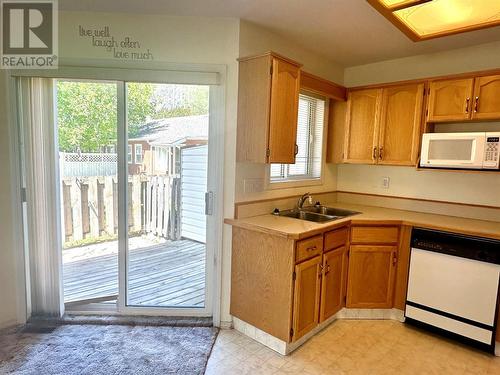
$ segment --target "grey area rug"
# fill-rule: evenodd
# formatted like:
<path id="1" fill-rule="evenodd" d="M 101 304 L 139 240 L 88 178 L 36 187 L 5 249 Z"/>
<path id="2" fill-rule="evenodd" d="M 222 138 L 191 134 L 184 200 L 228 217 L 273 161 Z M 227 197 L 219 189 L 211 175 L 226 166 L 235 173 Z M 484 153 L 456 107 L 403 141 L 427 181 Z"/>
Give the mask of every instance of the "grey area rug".
<path id="1" fill-rule="evenodd" d="M 13 329 L 0 331 L 0 374 L 33 375 L 102 375 L 129 375 L 180 374 L 192 375 L 204 373 L 207 361 L 218 332 L 217 328 L 201 327 L 128 326 L 120 325 L 61 325 L 50 328 L 37 326 Z"/>

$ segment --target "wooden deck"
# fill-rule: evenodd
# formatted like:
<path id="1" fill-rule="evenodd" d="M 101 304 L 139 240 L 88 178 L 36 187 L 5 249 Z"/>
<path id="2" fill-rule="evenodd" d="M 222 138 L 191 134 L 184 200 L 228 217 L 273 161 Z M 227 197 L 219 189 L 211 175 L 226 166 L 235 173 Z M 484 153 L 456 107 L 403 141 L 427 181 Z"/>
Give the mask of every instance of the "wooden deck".
<path id="1" fill-rule="evenodd" d="M 128 306 L 192 307 L 203 307 L 205 302 L 205 245 L 191 240 L 179 240 L 151 246 L 130 250 L 129 255 L 129 277 Z M 91 257 L 67 263 L 63 265 L 65 303 L 100 298 L 105 301 L 110 296 L 118 294 L 118 254 L 110 254 Z"/>

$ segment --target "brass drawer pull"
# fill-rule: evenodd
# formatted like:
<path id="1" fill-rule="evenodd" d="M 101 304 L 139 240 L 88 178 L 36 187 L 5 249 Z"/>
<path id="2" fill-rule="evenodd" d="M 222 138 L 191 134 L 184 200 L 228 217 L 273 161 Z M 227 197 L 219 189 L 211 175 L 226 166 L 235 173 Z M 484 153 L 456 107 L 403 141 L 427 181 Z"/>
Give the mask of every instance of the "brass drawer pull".
<path id="1" fill-rule="evenodd" d="M 312 251 L 317 249 L 317 246 L 315 245 L 313 246 L 308 247 L 307 246 L 306 251 Z"/>

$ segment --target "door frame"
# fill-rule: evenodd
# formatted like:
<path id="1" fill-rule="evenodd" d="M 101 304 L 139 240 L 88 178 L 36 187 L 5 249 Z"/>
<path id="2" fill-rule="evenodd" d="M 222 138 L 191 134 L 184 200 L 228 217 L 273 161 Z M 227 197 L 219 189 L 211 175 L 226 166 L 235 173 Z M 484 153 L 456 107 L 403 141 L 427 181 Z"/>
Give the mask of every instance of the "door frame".
<path id="1" fill-rule="evenodd" d="M 113 81 L 117 83 L 118 105 L 118 153 L 122 156 L 118 158 L 119 228 L 123 228 L 118 234 L 119 250 L 119 296 L 125 296 L 126 288 L 125 272 L 127 252 L 127 215 L 120 215 L 126 211 L 127 142 L 125 98 L 125 82 L 171 83 L 209 85 L 209 138 L 209 168 L 211 177 L 207 183 L 208 191 L 212 191 L 214 196 L 213 207 L 213 215 L 207 217 L 206 308 L 189 308 L 137 307 L 125 306 L 125 298 L 119 298 L 116 310 L 92 310 L 97 314 L 115 314 L 165 316 L 212 316 L 214 326 L 219 326 L 221 318 L 222 246 L 223 216 L 223 183 L 225 108 L 227 73 L 226 65 L 204 64 L 181 64 L 159 63 L 151 64 L 149 69 L 137 69 L 132 63 L 130 68 L 109 66 L 109 61 L 94 60 L 90 63 L 100 67 L 86 66 L 60 66 L 58 70 L 12 70 L 7 73 L 8 88 L 15 88 L 15 78 L 20 76 L 68 79 L 81 79 Z M 23 222 L 21 214 L 21 192 L 20 179 L 21 173 L 17 111 L 17 106 L 11 105 L 9 126 L 11 141 L 12 192 L 13 212 L 19 212 L 13 220 L 16 241 L 19 245 L 18 249 L 23 249 Z M 17 251 L 16 264 L 20 281 L 17 293 L 20 306 L 18 320 L 23 322 L 29 319 L 28 305 L 31 299 L 26 281 L 30 274 L 25 264 L 25 255 L 23 251 Z M 17 90 L 9 90 L 9 103 L 16 103 Z M 80 311 L 85 314 L 90 311 Z"/>

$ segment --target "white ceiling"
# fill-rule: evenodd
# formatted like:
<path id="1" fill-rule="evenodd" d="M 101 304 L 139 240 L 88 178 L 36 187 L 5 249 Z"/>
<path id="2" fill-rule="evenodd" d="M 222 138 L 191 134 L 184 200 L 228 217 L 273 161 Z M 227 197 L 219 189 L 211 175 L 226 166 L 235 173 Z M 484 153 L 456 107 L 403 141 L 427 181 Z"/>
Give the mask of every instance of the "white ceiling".
<path id="1" fill-rule="evenodd" d="M 500 41 L 500 27 L 482 30 L 416 43 L 409 39 L 364 0 L 142 0 L 59 0 L 60 10 L 119 12 L 142 14 L 163 14 L 187 16 L 233 17 L 247 20 L 267 28 L 287 38 L 344 66 L 352 66 L 389 59 L 464 47 L 496 41 Z"/>

